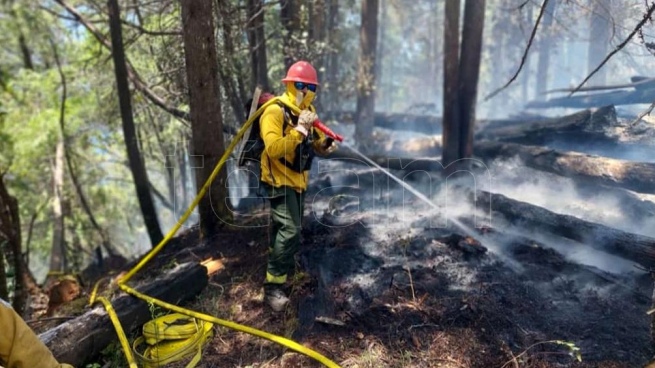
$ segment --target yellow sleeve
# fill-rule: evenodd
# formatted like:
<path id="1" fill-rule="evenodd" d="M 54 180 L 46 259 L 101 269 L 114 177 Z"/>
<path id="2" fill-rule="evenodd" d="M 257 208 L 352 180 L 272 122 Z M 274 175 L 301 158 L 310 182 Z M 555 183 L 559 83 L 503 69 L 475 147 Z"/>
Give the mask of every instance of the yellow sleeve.
<path id="1" fill-rule="evenodd" d="M 286 153 L 293 152 L 298 144 L 305 138 L 301 133 L 293 129 L 285 136 L 283 133 L 284 123 L 284 116 L 283 109 L 277 105 L 270 105 L 263 113 L 260 119 L 260 133 L 264 142 L 266 154 L 272 159 L 278 159 L 286 156 Z"/>
<path id="2" fill-rule="evenodd" d="M 0 364 L 6 368 L 74 368 L 65 364 L 59 364 L 45 345 L 41 342 L 33 331 L 24 321 L 7 303 L 0 299 L 0 326 L 2 326 L 2 333 L 0 333 Z"/>

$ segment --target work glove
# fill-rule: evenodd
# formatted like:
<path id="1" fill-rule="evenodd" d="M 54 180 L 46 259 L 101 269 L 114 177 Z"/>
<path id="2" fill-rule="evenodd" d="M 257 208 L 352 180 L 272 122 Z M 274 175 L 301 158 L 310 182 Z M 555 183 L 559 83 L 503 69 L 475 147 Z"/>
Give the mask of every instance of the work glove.
<path id="1" fill-rule="evenodd" d="M 329 154 L 333 152 L 338 149 L 338 147 L 334 139 L 327 137 L 325 142 L 323 148 L 325 152 L 325 154 Z"/>
<path id="2" fill-rule="evenodd" d="M 309 110 L 302 110 L 298 118 L 298 123 L 295 129 L 305 136 L 307 136 L 309 131 L 313 124 L 318 118 L 317 114 Z"/>

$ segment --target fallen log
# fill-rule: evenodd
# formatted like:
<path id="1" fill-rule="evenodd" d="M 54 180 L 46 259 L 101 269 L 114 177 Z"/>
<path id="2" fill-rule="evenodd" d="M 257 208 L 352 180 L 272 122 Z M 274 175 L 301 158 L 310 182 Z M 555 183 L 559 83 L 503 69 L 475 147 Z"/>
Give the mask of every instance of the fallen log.
<path id="1" fill-rule="evenodd" d="M 611 186 L 605 185 L 610 179 L 602 176 L 594 178 L 587 178 L 583 180 L 577 180 L 573 182 L 578 196 L 583 199 L 591 201 L 610 198 L 615 199 L 617 210 L 622 212 L 626 220 L 635 223 L 640 223 L 646 219 L 655 218 L 655 203 L 641 198 L 633 192 L 615 185 Z M 385 187 L 384 182 L 388 181 L 384 173 L 368 164 L 369 170 L 359 170 L 349 163 L 364 165 L 363 160 L 355 160 L 355 156 L 339 151 L 338 158 L 344 160 L 345 165 L 340 170 L 334 170 L 317 175 L 310 185 L 310 191 L 315 192 L 338 184 L 353 187 Z M 431 176 L 434 184 L 442 169 L 440 161 L 436 159 L 421 159 L 402 158 L 395 160 L 391 160 L 391 170 L 403 169 L 406 173 L 413 171 L 425 171 Z M 570 176 L 567 172 L 560 170 L 556 167 L 543 162 L 539 165 L 525 164 L 534 169 L 558 175 Z M 511 150 L 507 150 L 507 155 L 501 155 L 485 157 L 489 159 L 513 157 L 517 153 Z M 385 168 L 388 160 L 380 156 L 374 156 L 371 158 Z M 421 173 L 413 177 L 400 176 L 410 184 L 415 180 L 422 178 Z M 495 143 L 481 142 L 478 148 L 484 152 L 485 145 L 499 145 Z M 486 177 L 481 173 L 479 177 Z M 540 161 L 536 159 L 527 161 Z"/>
<path id="2" fill-rule="evenodd" d="M 474 199 L 473 191 L 467 190 L 468 198 L 484 208 L 491 206 L 493 213 L 500 213 L 508 223 L 532 231 L 543 231 L 588 245 L 594 248 L 629 260 L 648 268 L 655 267 L 655 238 L 627 232 L 600 224 L 580 219 L 574 216 L 559 214 L 538 206 L 512 199 L 500 194 L 483 191 L 477 191 Z"/>
<path id="3" fill-rule="evenodd" d="M 431 135 L 437 135 L 442 133 L 442 116 L 409 114 L 399 113 L 381 113 L 379 112 L 374 114 L 374 126 L 380 128 L 402 131 L 409 131 Z M 539 121 L 544 119 L 537 116 L 529 117 L 514 117 L 507 119 L 482 119 L 476 122 L 476 126 L 501 126 L 523 124 L 527 121 Z M 330 119 L 334 119 L 342 123 L 350 124 L 354 123 L 354 112 L 340 111 L 328 112 L 324 114 Z"/>
<path id="4" fill-rule="evenodd" d="M 484 139 L 535 144 L 544 144 L 557 139 L 605 141 L 616 141 L 616 138 L 608 134 L 608 128 L 618 125 L 615 106 L 605 106 L 594 111 L 590 110 L 584 110 L 567 116 L 543 120 L 525 124 L 514 124 L 498 127 L 487 127 L 476 133 L 476 139 Z"/>
<path id="5" fill-rule="evenodd" d="M 620 105 L 643 104 L 651 104 L 655 98 L 655 89 L 651 88 L 636 88 L 633 90 L 619 90 L 601 93 L 583 94 L 554 98 L 544 101 L 532 101 L 526 104 L 526 108 L 545 108 L 558 107 L 581 108 L 597 107 L 607 105 Z"/>
<path id="6" fill-rule="evenodd" d="M 344 148 L 336 151 L 331 154 L 327 160 L 340 160 L 349 163 L 367 166 L 374 168 L 376 164 L 385 169 L 411 171 L 415 170 L 432 171 L 441 171 L 443 168 L 439 159 L 427 158 L 401 158 L 393 154 L 385 155 L 367 155 L 365 159 L 354 151 L 348 148 Z M 373 163 L 369 162 L 368 160 L 372 161 Z"/>
<path id="7" fill-rule="evenodd" d="M 542 147 L 521 145 L 514 143 L 498 143 L 486 141 L 477 143 L 474 149 L 477 156 L 491 158 L 509 158 L 518 157 L 528 166 L 540 170 L 575 179 L 612 187 L 619 187 L 643 193 L 655 194 L 655 163 L 641 162 L 634 162 L 584 154 L 575 152 L 562 152 Z"/>
<path id="8" fill-rule="evenodd" d="M 65 362 L 77 367 L 82 367 L 92 359 L 96 357 L 113 341 L 117 340 L 115 330 L 103 306 L 97 306 L 84 314 L 43 333 L 38 336 L 52 352 L 59 361 Z M 186 263 L 171 270 L 154 280 L 136 287 L 138 291 L 167 302 L 177 304 L 189 300 L 201 292 L 208 283 L 207 268 L 197 263 Z M 146 302 L 125 294 L 112 300 L 112 304 L 126 333 L 134 330 L 153 317 Z"/>
<path id="9" fill-rule="evenodd" d="M 394 130 L 412 131 L 427 134 L 440 134 L 442 127 L 442 121 L 441 117 L 430 115 L 402 114 L 396 113 L 382 113 L 378 112 L 374 114 L 374 126 L 376 127 Z M 354 120 L 355 113 L 347 111 L 332 111 L 325 114 L 329 119 L 334 119 L 344 123 L 355 123 Z"/>

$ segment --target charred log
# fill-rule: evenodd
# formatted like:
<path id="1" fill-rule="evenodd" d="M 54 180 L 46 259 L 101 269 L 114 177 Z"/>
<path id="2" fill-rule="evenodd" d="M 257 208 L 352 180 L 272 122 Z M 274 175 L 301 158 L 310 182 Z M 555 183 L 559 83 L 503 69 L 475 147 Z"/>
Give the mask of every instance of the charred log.
<path id="1" fill-rule="evenodd" d="M 558 139 L 576 140 L 581 139 L 588 140 L 616 141 L 614 137 L 608 136 L 607 129 L 618 125 L 615 106 L 606 106 L 594 111 L 588 110 L 581 111 L 571 115 L 538 121 L 526 124 L 510 124 L 499 127 L 488 127 L 476 135 L 476 139 L 489 139 L 523 143 L 542 144 Z"/>
<path id="2" fill-rule="evenodd" d="M 621 90 L 583 95 L 577 95 L 555 98 L 544 101 L 534 101 L 530 102 L 525 106 L 528 108 L 544 108 L 559 107 L 582 108 L 596 107 L 600 106 L 611 105 L 650 104 L 655 100 L 655 88 L 652 88 L 652 84 L 645 84 L 633 90 Z"/>
<path id="3" fill-rule="evenodd" d="M 99 306 L 74 319 L 64 323 L 38 336 L 54 354 L 59 361 L 64 361 L 75 366 L 82 366 L 95 357 L 112 341 L 116 340 L 116 334 L 113 326 L 103 307 Z M 186 264 L 172 270 L 153 281 L 136 288 L 140 292 L 158 299 L 175 304 L 186 301 L 197 295 L 208 283 L 207 268 L 198 264 Z M 133 331 L 152 317 L 147 303 L 128 295 L 123 294 L 111 302 L 126 332 Z"/>
<path id="4" fill-rule="evenodd" d="M 478 205 L 485 207 L 490 206 L 495 213 L 499 213 L 511 224 L 532 229 L 536 231 L 544 231 L 559 236 L 580 242 L 602 251 L 625 258 L 646 267 L 655 267 L 655 238 L 627 232 L 600 224 L 580 219 L 573 216 L 555 213 L 547 209 L 509 198 L 500 194 L 478 191 L 475 200 Z M 469 192 L 470 197 L 473 198 L 473 193 Z"/>
<path id="5" fill-rule="evenodd" d="M 479 142 L 476 146 L 476 152 L 480 157 L 499 158 L 510 158 L 518 156 L 527 166 L 540 170 L 575 179 L 601 185 L 624 188 L 638 192 L 655 194 L 655 163 L 627 161 L 572 152 L 562 152 L 542 147 L 528 146 L 512 143 Z"/>
<path id="6" fill-rule="evenodd" d="M 362 157 L 353 151 L 348 149 L 342 149 L 336 151 L 330 155 L 329 160 L 341 160 L 348 163 L 359 164 L 373 168 L 375 163 L 385 169 L 409 171 L 419 170 L 440 172 L 443 168 L 440 160 L 427 158 L 401 158 L 391 154 L 389 155 L 373 155 L 365 156 L 374 163 L 372 163 Z"/>

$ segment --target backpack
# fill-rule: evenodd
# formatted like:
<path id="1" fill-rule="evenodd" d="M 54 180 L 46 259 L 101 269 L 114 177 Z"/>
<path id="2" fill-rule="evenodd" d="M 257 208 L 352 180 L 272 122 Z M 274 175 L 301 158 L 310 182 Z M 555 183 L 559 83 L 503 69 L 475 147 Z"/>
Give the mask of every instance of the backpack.
<path id="1" fill-rule="evenodd" d="M 262 154 L 264 150 L 265 146 L 260 134 L 260 114 L 253 122 L 249 129 L 245 133 L 240 144 L 240 148 L 238 152 L 238 166 L 243 167 L 250 165 L 255 165 L 254 171 L 258 172 Z M 315 154 L 311 147 L 311 138 L 304 141 L 296 147 L 296 153 L 294 162 L 289 162 L 282 158 L 278 159 L 287 167 L 297 172 L 302 172 L 310 169 Z M 283 109 L 284 119 L 284 124 L 282 130 L 284 132 L 288 124 L 297 124 L 297 118 L 293 115 L 288 107 L 278 100 L 277 104 Z M 267 102 L 276 96 L 264 91 L 259 97 L 256 112 Z M 247 104 L 252 113 L 252 103 L 253 99 L 250 99 Z"/>
<path id="2" fill-rule="evenodd" d="M 264 149 L 264 143 L 260 135 L 260 114 L 253 122 L 249 129 L 245 133 L 242 139 L 238 153 L 238 166 L 243 167 L 250 164 L 258 166 L 261 160 L 261 155 Z M 267 102 L 276 96 L 275 95 L 265 92 L 258 97 L 257 110 L 258 110 Z M 251 98 L 246 105 L 246 110 L 251 109 L 253 99 Z"/>

